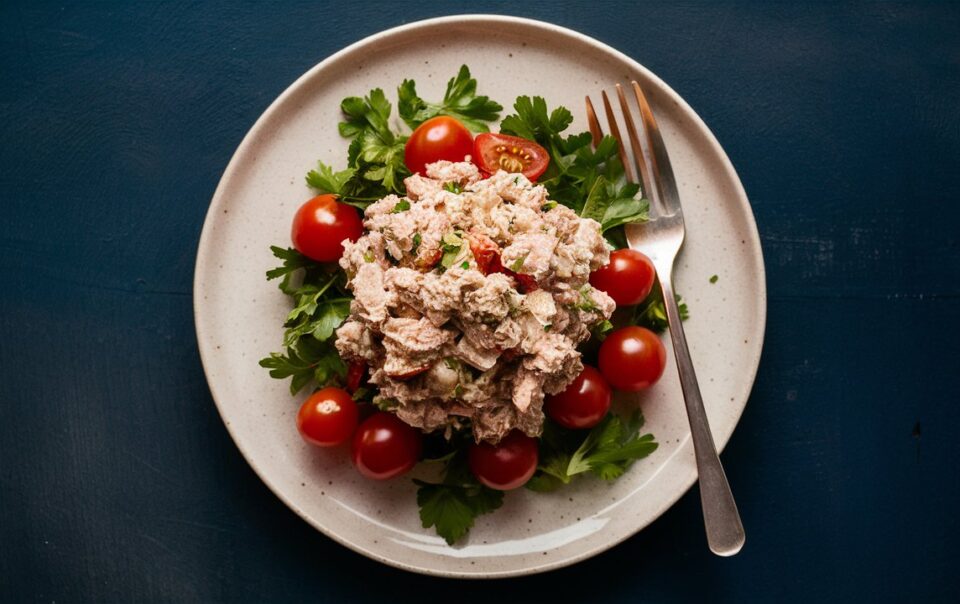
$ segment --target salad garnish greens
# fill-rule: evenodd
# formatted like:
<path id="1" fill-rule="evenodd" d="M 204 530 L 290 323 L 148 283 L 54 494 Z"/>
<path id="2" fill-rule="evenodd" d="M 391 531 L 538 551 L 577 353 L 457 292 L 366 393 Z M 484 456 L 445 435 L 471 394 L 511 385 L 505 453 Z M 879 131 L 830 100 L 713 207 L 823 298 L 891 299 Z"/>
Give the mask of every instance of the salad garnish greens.
<path id="1" fill-rule="evenodd" d="M 400 197 L 392 213 L 410 211 L 404 183 L 424 161 L 423 149 L 410 149 L 420 127 L 447 119 L 446 125 L 469 133 L 468 144 L 477 146 L 473 156 L 484 175 L 507 165 L 547 188 L 549 201 L 541 210 L 548 211 L 560 204 L 598 223 L 613 252 L 610 264 L 595 272 L 580 293 L 580 308 L 592 310 L 591 286 L 604 291 L 618 303 L 615 315 L 594 325 L 591 338 L 581 349 L 585 360 L 595 359 L 606 338 L 634 325 L 660 334 L 668 325 L 652 265 L 647 268 L 639 254 L 627 249 L 623 225 L 647 219 L 648 202 L 640 196 L 640 187 L 626 180 L 616 140 L 607 135 L 594 147 L 590 133 L 568 133 L 573 117 L 566 107 L 549 108 L 543 97 L 518 96 L 512 112 L 499 122 L 499 134 L 490 133 L 504 107 L 477 92 L 477 83 L 465 64 L 449 82 L 442 100 L 433 103 L 418 96 L 414 80 L 404 80 L 397 89 L 397 118 L 383 90 L 377 87 L 363 97 L 344 98 L 339 133 L 351 141 L 343 170 L 321 161 L 306 176 L 307 185 L 320 196 L 310 201 L 326 212 L 346 204 L 361 210 L 392 193 Z M 416 443 L 390 454 L 420 460 L 437 470 L 439 481 L 415 480 L 422 526 L 434 528 L 450 545 L 466 535 L 477 517 L 501 507 L 505 490 L 521 484 L 535 492 L 555 491 L 586 473 L 610 482 L 621 476 L 633 462 L 652 453 L 658 446 L 652 434 L 642 434 L 643 418 L 638 409 L 625 418 L 609 411 L 610 392 L 601 349 L 598 371 L 585 372 L 574 384 L 592 397 L 589 411 L 583 397 L 568 390 L 561 395 L 565 413 L 548 411 L 542 434 L 533 451 L 533 465 L 508 485 L 484 477 L 485 451 L 504 445 L 474 444 L 469 430 L 415 435 Z M 376 456 L 363 450 L 364 425 L 354 433 L 358 413 L 337 415 L 337 411 L 352 404 L 337 393 L 335 406 L 323 393 L 348 391 L 360 409 L 391 411 L 397 402 L 377 396 L 376 386 L 363 383 L 365 365 L 345 362 L 335 348 L 336 331 L 349 318 L 354 295 L 348 287 L 348 275 L 336 262 L 341 254 L 309 251 L 297 243 L 297 236 L 355 240 L 360 235 L 339 223 L 313 225 L 299 213 L 294 222 L 294 247 L 270 247 L 280 265 L 266 273 L 294 303 L 284 323 L 283 350 L 259 361 L 275 379 L 290 379 L 290 394 L 317 389 L 298 414 L 298 426 L 305 439 L 318 445 L 343 440 L 338 434 L 354 434 L 354 461 L 365 475 L 381 478 L 398 474 L 400 469 L 382 469 Z M 433 270 L 469 269 L 471 264 L 463 258 L 465 234 L 452 232 L 443 237 Z M 630 359 L 621 351 L 612 352 L 615 363 L 647 363 L 657 378 L 665 362 L 655 348 L 643 359 Z M 523 288 L 537 287 L 521 274 L 525 255 L 499 269 L 518 278 Z M 459 195 L 462 185 L 448 181 L 443 189 Z M 413 238 L 414 255 L 423 241 L 418 232 Z M 506 146 L 514 154 L 497 156 Z M 448 365 L 451 371 L 464 371 L 457 365 Z"/>

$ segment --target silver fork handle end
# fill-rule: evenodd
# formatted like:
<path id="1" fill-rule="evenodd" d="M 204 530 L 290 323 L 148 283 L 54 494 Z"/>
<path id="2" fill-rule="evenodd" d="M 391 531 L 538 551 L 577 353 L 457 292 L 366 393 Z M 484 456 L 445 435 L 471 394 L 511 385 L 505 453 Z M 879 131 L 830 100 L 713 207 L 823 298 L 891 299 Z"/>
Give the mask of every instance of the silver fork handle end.
<path id="1" fill-rule="evenodd" d="M 745 542 L 745 533 L 733 495 L 718 456 L 706 414 L 692 361 L 687 344 L 672 284 L 672 264 L 666 267 L 657 266 L 669 328 L 688 416 L 697 464 L 701 502 L 708 545 L 713 553 L 722 556 L 733 556 L 741 550 Z"/>

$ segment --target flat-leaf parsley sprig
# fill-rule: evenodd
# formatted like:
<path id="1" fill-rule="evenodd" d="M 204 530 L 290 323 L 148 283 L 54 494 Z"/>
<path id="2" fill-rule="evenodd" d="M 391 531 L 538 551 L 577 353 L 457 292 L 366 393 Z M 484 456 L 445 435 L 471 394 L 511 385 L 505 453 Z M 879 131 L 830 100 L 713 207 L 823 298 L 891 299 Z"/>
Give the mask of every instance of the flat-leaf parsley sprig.
<path id="1" fill-rule="evenodd" d="M 364 97 L 348 97 L 341 102 L 341 109 L 345 118 L 339 125 L 339 133 L 352 141 L 348 149 L 347 168 L 339 171 L 321 161 L 306 177 L 307 185 L 320 193 L 334 193 L 343 201 L 361 209 L 390 193 L 405 194 L 403 179 L 411 174 L 404 162 L 404 149 L 408 136 L 390 126 L 392 106 L 382 89 L 376 87 Z M 484 132 L 489 130 L 487 123 L 497 121 L 503 106 L 485 96 L 477 95 L 477 82 L 471 75 L 468 67 L 463 65 L 456 76 L 450 79 L 442 103 L 428 102 L 417 95 L 415 81 L 407 79 L 398 88 L 398 115 L 412 130 L 426 120 L 439 115 L 447 115 L 460 120 L 473 132 Z"/>
<path id="2" fill-rule="evenodd" d="M 290 389 L 294 395 L 311 383 L 321 387 L 330 384 L 342 384 L 346 376 L 346 367 L 333 344 L 335 331 L 348 317 L 352 295 L 346 288 L 346 276 L 339 266 L 315 262 L 295 250 L 271 246 L 272 253 L 283 261 L 282 265 L 267 272 L 268 280 L 280 278 L 279 289 L 294 299 L 294 307 L 285 320 L 284 345 L 287 353 L 273 353 L 259 362 L 260 366 L 269 369 L 271 377 L 280 379 L 291 378 Z"/>

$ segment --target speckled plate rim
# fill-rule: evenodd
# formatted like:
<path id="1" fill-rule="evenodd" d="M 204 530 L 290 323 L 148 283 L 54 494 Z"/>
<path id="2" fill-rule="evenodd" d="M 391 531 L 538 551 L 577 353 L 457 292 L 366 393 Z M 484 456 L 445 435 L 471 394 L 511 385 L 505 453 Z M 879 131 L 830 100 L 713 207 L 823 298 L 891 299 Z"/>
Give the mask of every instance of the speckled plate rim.
<path id="1" fill-rule="evenodd" d="M 211 246 L 211 224 L 228 202 L 224 192 L 229 181 L 233 178 L 243 156 L 274 113 L 303 86 L 330 65 L 364 47 L 381 43 L 394 36 L 454 23 L 468 23 L 484 26 L 503 24 L 526 27 L 550 34 L 573 39 L 621 61 L 657 84 L 668 99 L 674 102 L 700 131 L 734 188 L 739 201 L 747 210 L 744 216 L 748 227 L 741 235 L 746 238 L 758 270 L 757 312 L 751 337 L 756 344 L 755 353 L 743 376 L 742 389 L 736 405 L 734 426 L 739 422 L 757 374 L 765 332 L 767 308 L 765 269 L 757 226 L 745 191 L 735 169 L 714 135 L 692 108 L 670 87 L 644 66 L 616 49 L 595 39 L 570 29 L 541 21 L 518 17 L 487 14 L 468 14 L 433 18 L 414 22 L 385 30 L 362 39 L 326 58 L 301 76 L 270 104 L 246 135 L 234 153 L 216 189 L 206 216 L 198 245 L 194 276 L 194 317 L 200 357 L 212 396 L 228 432 L 241 453 L 258 476 L 276 496 L 305 521 L 335 541 L 369 558 L 403 570 L 442 577 L 484 579 L 503 578 L 540 573 L 571 565 L 608 550 L 642 530 L 675 504 L 693 486 L 697 478 L 695 470 L 683 482 L 683 487 L 666 499 L 646 521 L 638 523 L 633 531 L 571 556 L 520 569 L 497 571 L 459 572 L 420 566 L 385 557 L 370 549 L 346 539 L 299 508 L 257 463 L 246 449 L 229 421 L 210 381 L 210 370 L 213 354 L 204 344 L 209 340 L 202 316 L 199 292 L 203 289 L 202 277 L 208 268 L 204 251 Z M 718 449 L 722 451 L 731 435 L 715 435 Z"/>

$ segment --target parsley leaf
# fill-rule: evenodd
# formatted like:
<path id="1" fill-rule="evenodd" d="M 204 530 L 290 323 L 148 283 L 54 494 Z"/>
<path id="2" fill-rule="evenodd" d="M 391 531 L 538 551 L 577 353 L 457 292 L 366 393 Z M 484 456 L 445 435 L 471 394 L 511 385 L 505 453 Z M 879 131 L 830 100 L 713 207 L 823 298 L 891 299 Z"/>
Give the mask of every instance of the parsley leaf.
<path id="1" fill-rule="evenodd" d="M 270 376 L 278 379 L 291 378 L 290 391 L 294 394 L 313 381 L 322 386 L 332 382 L 342 382 L 346 374 L 346 368 L 332 342 L 335 331 L 348 317 L 352 298 L 346 288 L 345 274 L 336 265 L 327 265 L 310 260 L 295 250 L 272 246 L 273 254 L 284 262 L 281 266 L 267 272 L 268 280 L 282 277 L 279 288 L 294 299 L 294 307 L 286 317 L 283 343 L 287 353 L 274 353 L 260 361 L 260 365 L 270 370 Z"/>
<path id="2" fill-rule="evenodd" d="M 450 268 L 455 262 L 460 255 L 463 244 L 463 240 L 459 233 L 448 233 L 443 236 L 441 247 L 443 254 L 440 261 L 440 266 L 444 269 Z"/>
<path id="3" fill-rule="evenodd" d="M 636 460 L 647 456 L 659 447 L 652 434 L 639 435 L 639 431 L 643 424 L 642 415 L 637 411 L 627 421 L 612 413 L 589 432 L 585 439 L 577 443 L 579 432 L 564 429 L 548 421 L 545 425 L 540 447 L 541 462 L 535 475 L 526 485 L 529 489 L 542 492 L 555 490 L 568 483 L 578 474 L 589 473 L 605 480 L 618 479 Z"/>
<path id="4" fill-rule="evenodd" d="M 363 210 L 372 203 L 384 196 L 387 192 L 381 184 L 366 179 L 359 175 L 357 167 L 350 167 L 338 172 L 321 161 L 316 170 L 311 170 L 306 177 L 307 185 L 321 194 L 328 193 L 338 195 L 339 201 Z"/>
<path id="5" fill-rule="evenodd" d="M 382 186 L 385 191 L 403 193 L 402 179 L 411 174 L 404 163 L 404 148 L 407 137 L 393 132 L 389 126 L 389 120 L 391 105 L 379 87 L 370 91 L 367 97 L 348 97 L 342 101 L 341 108 L 346 120 L 339 123 L 339 131 L 342 137 L 354 139 L 348 151 L 348 165 L 356 171 L 354 175 Z"/>
<path id="6" fill-rule="evenodd" d="M 658 282 L 653 288 L 647 298 L 635 307 L 630 324 L 645 327 L 657 333 L 661 333 L 669 327 L 661 289 Z M 689 319 L 689 310 L 687 304 L 683 302 L 680 295 L 676 295 L 681 322 Z"/>
<path id="7" fill-rule="evenodd" d="M 457 75 L 449 80 L 442 103 L 436 104 L 427 102 L 417 95 L 414 80 L 404 80 L 398 89 L 398 114 L 413 130 L 425 121 L 439 115 L 447 115 L 457 119 L 473 132 L 487 132 L 489 129 L 486 123 L 497 120 L 503 107 L 485 96 L 476 96 L 477 81 L 471 77 L 469 69 L 466 65 L 462 65 Z"/>
<path id="8" fill-rule="evenodd" d="M 627 247 L 622 225 L 647 219 L 647 202 L 639 198 L 640 186 L 627 181 L 619 154 L 616 140 L 608 136 L 603 138 L 594 150 L 590 134 L 586 132 L 564 137 L 563 133 L 572 121 L 572 114 L 564 107 L 557 107 L 550 112 L 543 97 L 517 97 L 514 107 L 516 113 L 505 117 L 501 124 L 502 132 L 534 140 L 549 151 L 551 162 L 539 182 L 548 188 L 550 199 L 569 207 L 584 217 L 597 221 L 611 243 L 618 248 Z"/>
<path id="9" fill-rule="evenodd" d="M 638 435 L 639 429 L 643 424 L 643 420 L 638 411 L 625 422 L 614 414 L 610 414 L 592 430 L 582 444 L 571 456 L 566 473 L 571 476 L 580 473 L 589 471 L 606 480 L 611 480 L 618 477 L 637 459 L 645 457 L 654 451 L 658 446 L 652 434 Z"/>
<path id="10" fill-rule="evenodd" d="M 394 207 L 391 211 L 391 213 L 400 213 L 409 210 L 411 206 L 409 200 L 405 199 L 401 199 Z"/>
<path id="11" fill-rule="evenodd" d="M 271 353 L 269 357 L 260 360 L 259 365 L 270 370 L 270 376 L 281 380 L 291 376 L 290 391 L 293 396 L 312 381 L 324 385 L 338 378 L 343 379 L 346 374 L 346 367 L 331 341 L 321 342 L 307 338 L 301 338 L 295 347 L 288 347 L 286 353 Z"/>
<path id="12" fill-rule="evenodd" d="M 591 330 L 592 337 L 597 339 L 599 341 L 603 341 L 609 332 L 613 330 L 613 325 L 611 321 L 607 320 L 603 320 L 592 327 Z"/>
<path id="13" fill-rule="evenodd" d="M 291 248 L 282 248 L 275 246 L 269 247 L 276 258 L 283 260 L 283 264 L 279 267 L 270 270 L 266 272 L 267 279 L 271 280 L 278 277 L 283 277 L 279 287 L 285 293 L 291 294 L 291 280 L 293 276 L 298 270 L 315 264 L 313 261 Z"/>
<path id="14" fill-rule="evenodd" d="M 451 545 L 467 534 L 477 516 L 494 511 L 502 505 L 503 493 L 483 486 L 465 486 L 442 484 L 432 484 L 420 481 L 415 481 L 418 485 L 417 498 L 422 526 L 426 528 L 435 527 L 436 532 Z"/>
<path id="15" fill-rule="evenodd" d="M 451 545 L 467 534 L 477 516 L 494 511 L 502 505 L 503 493 L 480 484 L 468 469 L 466 459 L 466 442 L 462 442 L 452 455 L 445 455 L 439 458 L 444 464 L 443 479 L 441 483 L 429 483 L 418 479 L 413 482 L 418 485 L 417 498 L 422 526 L 426 528 L 435 527 L 436 532 Z"/>
<path id="16" fill-rule="evenodd" d="M 306 179 L 307 185 L 321 193 L 329 193 L 341 195 L 345 185 L 354 175 L 356 171 L 353 167 L 338 172 L 334 172 L 333 168 L 319 160 L 317 170 L 312 170 L 307 174 Z"/>
<path id="17" fill-rule="evenodd" d="M 501 131 L 539 142 L 554 142 L 554 138 L 569 126 L 573 119 L 570 111 L 563 106 L 556 107 L 548 116 L 546 100 L 538 96 L 533 97 L 521 96 L 516 99 L 514 106 L 516 114 L 505 117 L 501 124 Z"/>

